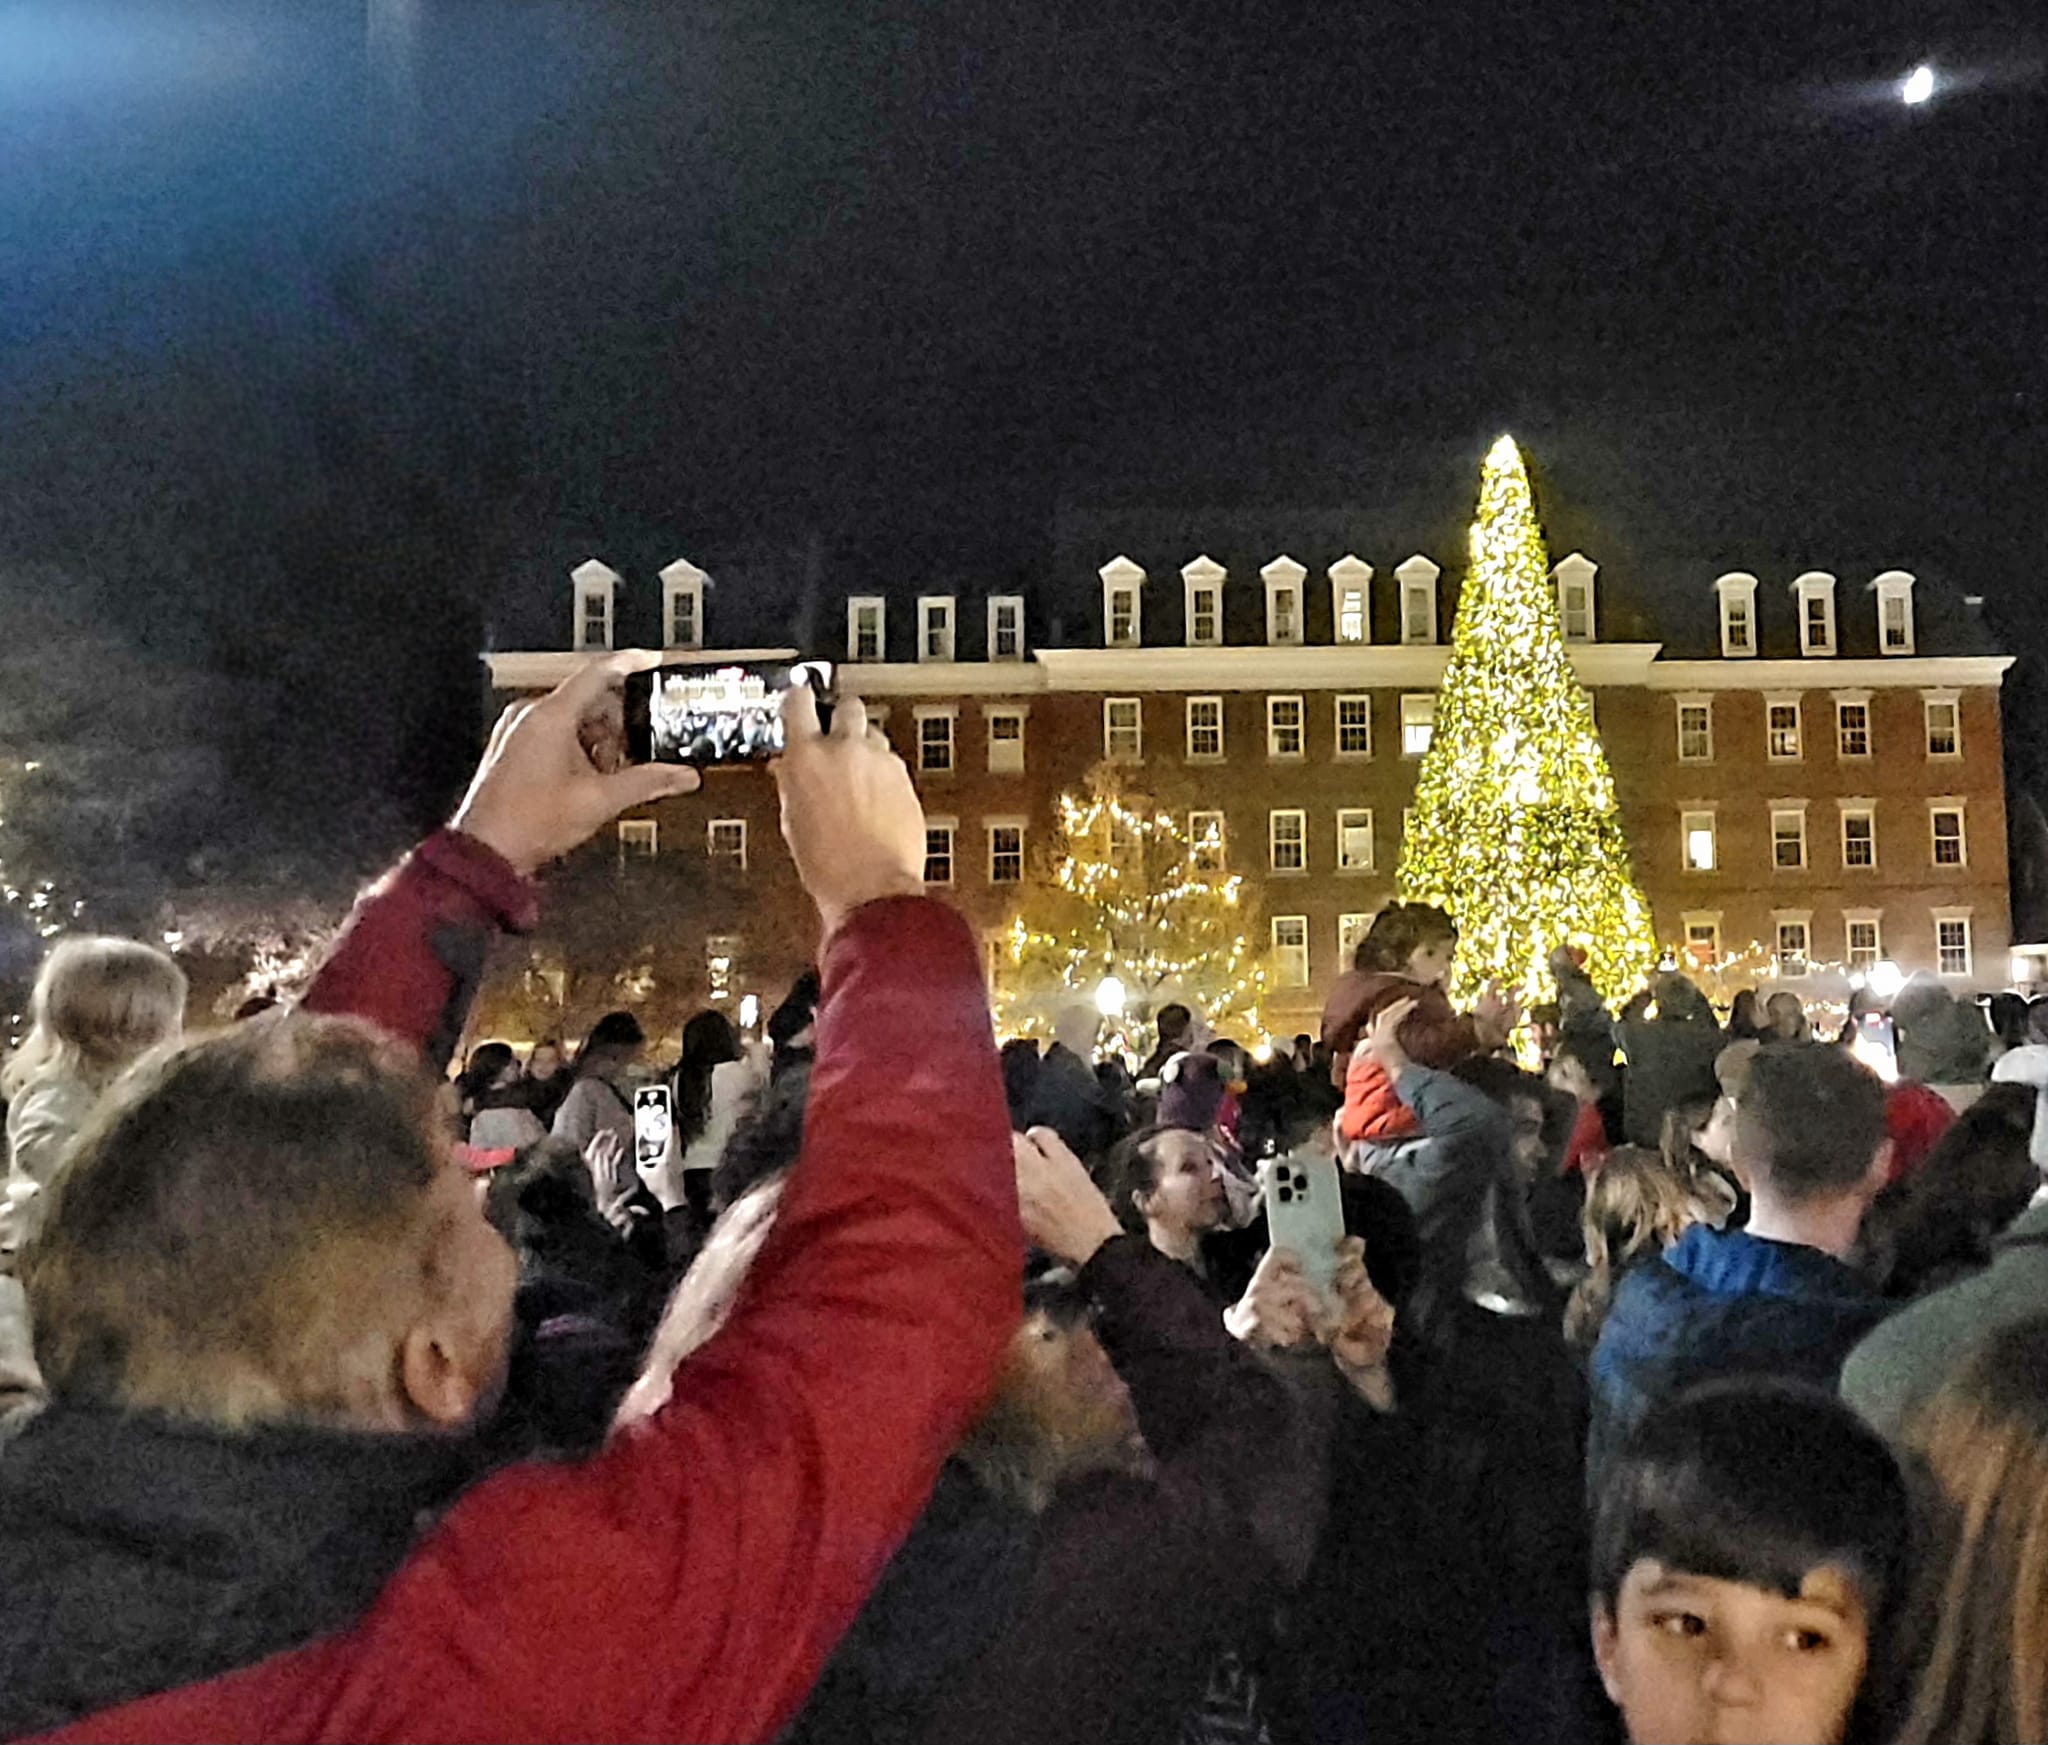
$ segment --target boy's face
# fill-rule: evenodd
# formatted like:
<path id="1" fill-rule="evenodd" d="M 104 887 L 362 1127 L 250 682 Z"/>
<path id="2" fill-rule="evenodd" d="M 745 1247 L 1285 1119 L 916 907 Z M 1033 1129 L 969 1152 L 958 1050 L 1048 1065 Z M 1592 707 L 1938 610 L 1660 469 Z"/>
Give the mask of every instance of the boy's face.
<path id="1" fill-rule="evenodd" d="M 1629 1569 L 1612 1611 L 1597 1600 L 1593 1608 L 1594 1649 L 1606 1690 L 1623 1714 L 1632 1745 L 1766 1745 L 1839 1745 L 1867 1664 L 1867 1620 L 1856 1584 L 1839 1566 L 1823 1565 L 1808 1573 L 1796 1599 L 1748 1583 L 1691 1575 L 1645 1558 Z"/>

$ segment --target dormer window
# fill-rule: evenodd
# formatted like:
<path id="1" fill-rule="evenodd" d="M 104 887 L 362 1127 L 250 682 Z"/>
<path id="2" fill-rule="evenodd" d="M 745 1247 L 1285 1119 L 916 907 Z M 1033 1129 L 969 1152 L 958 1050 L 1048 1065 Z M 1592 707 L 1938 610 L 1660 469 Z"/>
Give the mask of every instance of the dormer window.
<path id="1" fill-rule="evenodd" d="M 1332 588 L 1333 622 L 1336 642 L 1362 644 L 1370 641 L 1370 583 L 1373 572 L 1371 567 L 1355 556 L 1348 555 L 1330 566 L 1328 573 Z"/>
<path id="2" fill-rule="evenodd" d="M 686 560 L 680 559 L 661 571 L 664 600 L 664 646 L 671 649 L 697 649 L 703 646 L 704 624 L 704 591 L 708 578 L 703 571 Z"/>
<path id="3" fill-rule="evenodd" d="M 1598 568 L 1581 554 L 1575 553 L 1558 563 L 1555 570 L 1560 624 L 1565 641 L 1569 643 L 1591 643 L 1596 639 L 1594 582 Z"/>
<path id="4" fill-rule="evenodd" d="M 1182 569 L 1185 593 L 1185 640 L 1188 647 L 1214 647 L 1222 644 L 1222 595 L 1227 572 L 1206 556 L 1199 556 Z"/>
<path id="5" fill-rule="evenodd" d="M 1719 605 L 1722 653 L 1725 658 L 1754 658 L 1758 651 L 1758 631 L 1756 613 L 1757 580 L 1754 576 L 1738 572 L 1722 576 L 1715 584 Z"/>
<path id="6" fill-rule="evenodd" d="M 1439 566 L 1419 553 L 1402 564 L 1395 572 L 1400 587 L 1401 639 L 1405 645 L 1434 645 L 1438 639 L 1437 619 Z"/>
<path id="7" fill-rule="evenodd" d="M 1146 577 L 1144 570 L 1126 557 L 1119 556 L 1100 570 L 1104 593 L 1104 641 L 1106 647 L 1138 647 L 1142 643 L 1141 590 Z"/>
<path id="8" fill-rule="evenodd" d="M 1836 578 L 1821 572 L 1811 572 L 1798 578 L 1793 585 L 1798 602 L 1802 656 L 1834 656 L 1837 652 L 1834 590 Z"/>
<path id="9" fill-rule="evenodd" d="M 996 596 L 988 601 L 988 658 L 992 661 L 1021 661 L 1024 653 L 1024 602 L 1021 596 Z"/>
<path id="10" fill-rule="evenodd" d="M 847 659 L 855 663 L 873 663 L 885 659 L 885 601 L 879 597 L 851 597 L 848 603 Z"/>
<path id="11" fill-rule="evenodd" d="M 955 655 L 955 599 L 950 596 L 921 596 L 919 602 L 919 662 L 952 662 Z"/>
<path id="12" fill-rule="evenodd" d="M 614 612 L 615 592 L 621 578 L 616 571 L 593 558 L 576 568 L 571 577 L 574 586 L 575 614 L 572 634 L 574 648 L 579 651 L 607 651 L 614 647 Z"/>
<path id="13" fill-rule="evenodd" d="M 1916 642 L 1913 602 L 1914 577 L 1907 572 L 1894 570 L 1880 574 L 1872 584 L 1877 601 L 1880 654 L 1884 656 L 1911 656 L 1915 651 Z"/>
<path id="14" fill-rule="evenodd" d="M 1275 646 L 1298 645 L 1304 641 L 1302 602 L 1306 568 L 1283 554 L 1264 567 L 1262 573 L 1266 589 L 1268 644 Z"/>

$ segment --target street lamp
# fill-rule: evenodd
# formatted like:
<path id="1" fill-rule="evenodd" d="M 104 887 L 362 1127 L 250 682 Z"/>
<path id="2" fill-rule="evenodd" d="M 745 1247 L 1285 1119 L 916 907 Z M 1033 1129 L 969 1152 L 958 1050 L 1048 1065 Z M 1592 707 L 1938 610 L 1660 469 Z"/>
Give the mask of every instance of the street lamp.
<path id="1" fill-rule="evenodd" d="M 1868 978 L 1868 986 L 1881 1000 L 1890 1001 L 1903 987 L 1904 977 L 1898 965 L 1890 960 L 1882 960 L 1872 966 Z"/>
<path id="2" fill-rule="evenodd" d="M 1095 1003 L 1098 1013 L 1104 1017 L 1114 1019 L 1122 1016 L 1126 1008 L 1126 990 L 1122 981 L 1114 975 L 1107 975 L 1099 983 L 1095 991 Z"/>

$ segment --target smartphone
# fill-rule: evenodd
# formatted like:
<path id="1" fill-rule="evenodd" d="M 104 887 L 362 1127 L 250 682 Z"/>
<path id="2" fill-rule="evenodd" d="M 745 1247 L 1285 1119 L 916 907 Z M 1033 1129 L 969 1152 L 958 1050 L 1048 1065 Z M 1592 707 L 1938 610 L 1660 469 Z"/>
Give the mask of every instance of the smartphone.
<path id="1" fill-rule="evenodd" d="M 1299 1257 L 1303 1278 L 1334 1303 L 1338 1248 L 1346 1234 L 1337 1165 L 1332 1158 L 1300 1151 L 1261 1162 L 1259 1172 L 1271 1246 L 1289 1248 Z"/>
<path id="2" fill-rule="evenodd" d="M 830 727 L 834 674 L 831 662 L 811 661 L 784 665 L 666 666 L 627 676 L 624 689 L 624 721 L 628 759 L 636 763 L 675 763 L 702 768 L 765 762 L 783 750 L 783 734 L 779 711 L 782 694 L 795 684 L 809 684 L 817 694 L 820 725 Z"/>
<path id="3" fill-rule="evenodd" d="M 1895 1023 L 1890 1016 L 1881 1012 L 1867 1012 L 1859 1016 L 1850 1043 L 1850 1052 L 1888 1083 L 1895 1082 L 1898 1076 Z"/>
<path id="4" fill-rule="evenodd" d="M 643 1169 L 658 1167 L 666 1157 L 672 1129 L 671 1091 L 669 1086 L 661 1084 L 638 1087 L 635 1092 L 633 1104 L 636 1166 Z"/>

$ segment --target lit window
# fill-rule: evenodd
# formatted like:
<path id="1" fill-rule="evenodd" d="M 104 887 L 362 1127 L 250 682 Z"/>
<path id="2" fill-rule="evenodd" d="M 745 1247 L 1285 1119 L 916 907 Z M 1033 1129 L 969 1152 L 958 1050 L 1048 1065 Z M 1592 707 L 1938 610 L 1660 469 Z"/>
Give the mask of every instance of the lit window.
<path id="1" fill-rule="evenodd" d="M 1837 703 L 1838 741 L 1838 755 L 1844 759 L 1862 759 L 1871 755 L 1870 707 L 1865 701 L 1843 701 Z"/>
<path id="2" fill-rule="evenodd" d="M 1834 578 L 1814 571 L 1798 579 L 1794 585 L 1799 601 L 1802 653 L 1808 655 L 1831 655 L 1835 653 L 1835 623 Z"/>
<path id="3" fill-rule="evenodd" d="M 1752 617 L 1752 603 L 1749 599 L 1731 596 L 1724 601 L 1723 616 L 1724 647 L 1727 653 L 1746 654 L 1753 650 Z"/>
<path id="4" fill-rule="evenodd" d="M 1338 962 L 1341 968 L 1348 968 L 1353 965 L 1358 945 L 1370 931 L 1372 915 L 1360 913 L 1339 914 L 1337 925 Z"/>
<path id="5" fill-rule="evenodd" d="M 1336 813 L 1337 863 L 1339 872 L 1356 873 L 1372 871 L 1374 866 L 1374 839 L 1372 814 L 1369 809 L 1342 808 Z"/>
<path id="6" fill-rule="evenodd" d="M 1809 924 L 1803 920 L 1780 920 L 1776 927 L 1776 951 L 1780 976 L 1787 979 L 1804 978 L 1809 971 Z"/>
<path id="7" fill-rule="evenodd" d="M 1134 646 L 1138 641 L 1138 609 L 1136 588 L 1128 586 L 1114 586 L 1109 590 L 1108 601 L 1107 640 L 1110 646 Z"/>
<path id="8" fill-rule="evenodd" d="M 1685 933 L 1687 954 L 1698 968 L 1705 968 L 1715 963 L 1720 957 L 1720 922 L 1718 917 L 1688 917 L 1685 923 Z"/>
<path id="9" fill-rule="evenodd" d="M 1212 646 L 1220 643 L 1220 588 L 1203 584 L 1190 590 L 1188 639 L 1191 646 Z"/>
<path id="10" fill-rule="evenodd" d="M 1018 824 L 993 824 L 988 827 L 989 849 L 989 879 L 991 884 L 1010 884 L 1020 882 L 1023 874 L 1023 827 Z"/>
<path id="11" fill-rule="evenodd" d="M 885 642 L 885 603 L 878 597 L 856 597 L 848 602 L 848 659 L 854 662 L 879 662 L 884 658 Z"/>
<path id="12" fill-rule="evenodd" d="M 737 936 L 715 935 L 707 938 L 705 949 L 709 999 L 717 1004 L 732 998 L 735 965 L 741 949 L 741 941 Z"/>
<path id="13" fill-rule="evenodd" d="M 1772 860 L 1776 870 L 1800 870 L 1806 866 L 1806 812 L 1800 809 L 1776 809 L 1771 813 L 1772 835 Z"/>
<path id="14" fill-rule="evenodd" d="M 1714 871 L 1717 863 L 1716 820 L 1712 811 L 1695 811 L 1683 813 L 1681 825 L 1683 864 L 1687 871 Z"/>
<path id="15" fill-rule="evenodd" d="M 954 767 L 954 717 L 949 713 L 929 713 L 918 716 L 918 730 L 919 770 L 925 773 L 950 773 Z"/>
<path id="16" fill-rule="evenodd" d="M 1960 756 L 1959 704 L 1955 699 L 1927 698 L 1925 704 L 1927 754 L 1928 758 L 1954 758 Z"/>
<path id="17" fill-rule="evenodd" d="M 1356 694 L 1337 697 L 1335 702 L 1336 722 L 1336 755 L 1341 759 L 1364 759 L 1372 756 L 1372 718 L 1370 695 Z"/>
<path id="18" fill-rule="evenodd" d="M 1304 752 L 1303 702 L 1300 696 L 1274 696 L 1268 698 L 1268 724 L 1269 758 L 1299 759 Z"/>
<path id="19" fill-rule="evenodd" d="M 1936 920 L 1938 971 L 1943 976 L 1966 977 L 1972 974 L 1973 961 L 1970 920 L 1963 917 L 1943 917 Z"/>
<path id="20" fill-rule="evenodd" d="M 1800 704 L 1795 701 L 1778 701 L 1767 704 L 1767 751 L 1771 761 L 1795 761 L 1801 758 L 1801 737 Z"/>
<path id="21" fill-rule="evenodd" d="M 617 836 L 622 857 L 653 858 L 658 852 L 658 822 L 652 819 L 623 819 L 617 825 Z"/>
<path id="22" fill-rule="evenodd" d="M 1712 721 L 1711 704 L 1704 700 L 1688 700 L 1679 702 L 1677 710 L 1678 738 L 1678 757 L 1681 762 L 1710 762 L 1713 756 Z"/>
<path id="23" fill-rule="evenodd" d="M 1190 760 L 1219 760 L 1224 754 L 1223 704 L 1221 697 L 1190 697 L 1186 704 L 1186 727 L 1187 755 Z"/>
<path id="24" fill-rule="evenodd" d="M 1593 641 L 1593 603 L 1591 582 L 1581 578 L 1568 578 L 1560 581 L 1560 613 L 1563 636 L 1567 642 L 1583 643 Z"/>
<path id="25" fill-rule="evenodd" d="M 1424 572 L 1401 577 L 1402 642 L 1408 645 L 1430 645 L 1437 641 L 1436 609 L 1437 605 L 1436 576 L 1432 565 Z"/>
<path id="26" fill-rule="evenodd" d="M 1306 988 L 1310 983 L 1308 923 L 1304 915 L 1273 916 L 1271 930 L 1277 985 L 1284 988 Z"/>
<path id="27" fill-rule="evenodd" d="M 1876 918 L 1851 918 L 1846 924 L 1847 965 L 1852 970 L 1868 970 L 1876 965 L 1882 958 L 1880 923 Z"/>
<path id="28" fill-rule="evenodd" d="M 720 819 L 710 821 L 707 827 L 707 852 L 712 864 L 743 873 L 747 867 L 747 822 L 743 819 Z"/>
<path id="29" fill-rule="evenodd" d="M 950 886 L 954 881 L 955 826 L 949 822 L 935 822 L 928 819 L 926 827 L 926 847 L 924 879 L 928 885 Z"/>
<path id="30" fill-rule="evenodd" d="M 1934 807 L 1930 812 L 1933 863 L 1938 866 L 1960 867 L 1967 864 L 1964 812 L 1959 806 Z"/>
<path id="31" fill-rule="evenodd" d="M 1367 595 L 1365 589 L 1347 587 L 1339 591 L 1337 607 L 1337 632 L 1339 642 L 1362 643 L 1367 640 Z"/>
<path id="32" fill-rule="evenodd" d="M 955 603 L 952 597 L 928 597 L 920 598 L 919 607 L 921 627 L 919 657 L 923 662 L 952 662 L 955 650 Z"/>
<path id="33" fill-rule="evenodd" d="M 1843 866 L 1850 869 L 1874 868 L 1877 863 L 1874 811 L 1864 808 L 1843 810 L 1841 817 Z"/>
<path id="34" fill-rule="evenodd" d="M 985 716 L 988 735 L 988 768 L 991 773 L 1021 774 L 1025 766 L 1024 745 L 1024 716 L 1021 710 L 990 710 Z"/>
<path id="35" fill-rule="evenodd" d="M 1118 762 L 1136 762 L 1142 758 L 1142 720 L 1140 700 L 1135 698 L 1109 698 L 1104 701 L 1104 755 L 1108 760 Z"/>
<path id="36" fill-rule="evenodd" d="M 1023 658 L 1023 602 L 1020 596 L 991 597 L 988 604 L 989 626 L 989 659 L 996 661 L 1015 661 Z"/>
<path id="37" fill-rule="evenodd" d="M 1435 694 L 1403 694 L 1400 700 L 1400 713 L 1402 737 L 1402 753 L 1403 757 L 1420 758 L 1426 754 L 1431 744 L 1436 708 Z"/>
<path id="38" fill-rule="evenodd" d="M 1909 653 L 1913 646 L 1910 598 L 1902 593 L 1888 593 L 1881 598 L 1882 647 L 1886 654 Z"/>
<path id="39" fill-rule="evenodd" d="M 1205 874 L 1223 873 L 1226 861 L 1225 815 L 1222 811 L 1194 811 L 1189 814 L 1188 825 L 1193 864 L 1196 870 Z"/>
<path id="40" fill-rule="evenodd" d="M 1306 814 L 1301 809 L 1271 811 L 1269 820 L 1271 869 L 1276 873 L 1303 873 L 1307 866 L 1307 851 Z"/>

